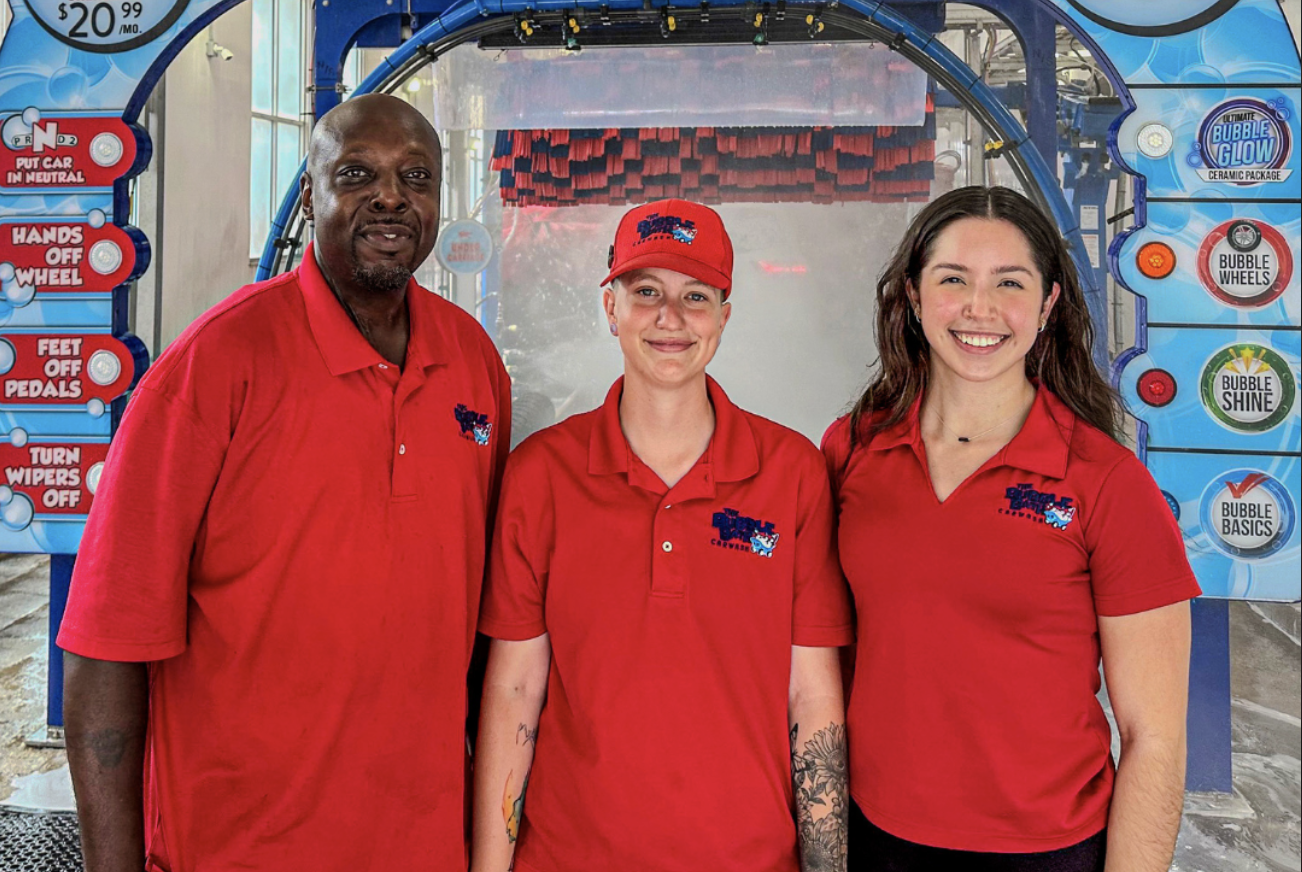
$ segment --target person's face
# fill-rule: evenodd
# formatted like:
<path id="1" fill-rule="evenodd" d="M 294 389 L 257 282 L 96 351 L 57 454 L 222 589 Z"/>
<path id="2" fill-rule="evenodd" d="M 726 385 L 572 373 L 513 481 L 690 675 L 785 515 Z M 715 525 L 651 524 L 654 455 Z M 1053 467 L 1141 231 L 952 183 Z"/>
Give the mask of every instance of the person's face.
<path id="1" fill-rule="evenodd" d="M 439 217 L 441 157 L 433 137 L 412 123 L 354 123 L 340 133 L 319 162 L 315 178 L 306 173 L 302 182 L 304 216 L 314 220 L 317 252 L 327 276 L 334 281 L 351 282 L 370 291 L 393 291 L 401 288 L 429 254 L 436 240 Z"/>
<path id="2" fill-rule="evenodd" d="M 604 290 L 603 301 L 608 321 L 616 328 L 624 359 L 626 377 L 638 378 L 658 387 L 673 387 L 689 383 L 702 375 L 717 349 L 731 310 L 719 290 L 681 273 L 663 268 L 650 268 L 630 272 L 620 277 L 617 286 Z"/>
<path id="3" fill-rule="evenodd" d="M 1047 296 L 1043 295 L 1043 280 L 1024 234 L 1011 223 L 998 219 L 962 218 L 948 225 L 935 239 L 930 257 L 923 267 L 916 287 L 909 285 L 909 295 L 930 347 L 932 376 L 941 379 L 953 376 L 971 383 L 1025 379 L 1024 360 L 1060 293 L 1056 282 Z"/>

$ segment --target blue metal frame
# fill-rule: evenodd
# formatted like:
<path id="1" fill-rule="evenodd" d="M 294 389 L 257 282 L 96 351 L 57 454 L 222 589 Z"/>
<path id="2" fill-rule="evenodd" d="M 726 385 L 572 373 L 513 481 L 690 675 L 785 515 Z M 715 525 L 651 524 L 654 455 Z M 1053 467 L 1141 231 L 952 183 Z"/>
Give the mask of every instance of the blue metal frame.
<path id="1" fill-rule="evenodd" d="M 1080 274 L 1091 275 L 1088 259 L 1084 256 L 1073 211 L 1061 193 L 1054 164 L 1045 158 L 1040 146 L 1021 148 L 1031 140 L 1027 131 L 971 69 L 928 32 L 890 6 L 871 0 L 846 0 L 840 4 L 887 29 L 918 50 L 940 71 L 953 76 L 966 88 L 972 102 L 995 120 L 993 133 L 1002 138 L 1004 149 L 1018 149 L 1034 182 L 1069 245 Z M 560 11 L 578 7 L 595 10 L 602 8 L 632 10 L 643 9 L 643 0 L 611 0 L 605 3 L 587 0 L 460 0 L 429 22 L 393 52 L 388 59 L 359 85 L 355 94 L 367 94 L 381 88 L 395 71 L 411 61 L 427 44 L 448 37 L 484 18 L 526 11 Z M 259 263 L 257 280 L 269 278 L 275 261 L 278 242 L 292 218 L 298 197 L 296 186 L 288 192 L 279 209 Z M 358 31 L 355 27 L 345 38 L 342 33 L 349 28 L 320 23 L 318 27 L 330 41 L 330 46 L 351 45 Z M 339 92 L 319 81 L 316 92 L 318 109 L 337 103 Z M 716 0 L 712 8 L 733 8 L 746 6 L 745 0 Z M 1013 0 L 1036 5 L 1041 19 L 1048 0 Z M 1055 124 L 1056 108 L 1049 118 Z M 793 2 L 792 6 L 813 4 Z M 350 12 L 348 21 L 356 22 Z"/>

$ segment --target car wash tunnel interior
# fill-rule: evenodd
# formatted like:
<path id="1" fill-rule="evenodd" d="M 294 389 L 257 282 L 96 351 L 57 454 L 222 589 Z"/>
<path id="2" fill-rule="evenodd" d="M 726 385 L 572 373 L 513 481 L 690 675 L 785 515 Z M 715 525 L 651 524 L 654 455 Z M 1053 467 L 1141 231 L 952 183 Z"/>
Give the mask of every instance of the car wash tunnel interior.
<path id="1" fill-rule="evenodd" d="M 617 220 L 630 205 L 670 196 L 702 201 L 720 211 L 736 244 L 734 315 L 711 372 L 740 406 L 793 427 L 815 441 L 864 387 L 875 363 L 874 285 L 905 225 L 928 200 L 963 184 L 1004 184 L 1026 193 L 1056 220 L 1081 277 L 1097 336 L 1093 354 L 1132 410 L 1128 433 L 1178 518 L 1205 597 L 1196 602 L 1190 726 L 1190 790 L 1231 791 L 1228 601 L 1293 602 L 1299 598 L 1299 278 L 1299 64 L 1295 38 L 1278 0 L 988 0 L 970 5 L 923 0 L 811 2 L 516 0 L 317 0 L 310 15 L 253 24 L 252 52 L 266 51 L 276 27 L 303 31 L 299 71 L 281 71 L 276 84 L 312 118 L 359 93 L 393 93 L 422 110 L 444 141 L 442 234 L 418 281 L 476 316 L 499 347 L 513 382 L 513 441 L 599 404 L 622 362 L 606 331 L 597 289 Z M 0 248 L 0 446 L 11 484 L 0 488 L 0 552 L 51 554 L 51 624 L 56 626 L 101 462 L 131 387 L 172 336 L 165 319 L 162 262 L 185 264 L 194 250 L 160 244 L 171 212 L 151 209 L 142 174 L 163 145 L 153 140 L 164 73 L 187 44 L 205 41 L 209 61 L 229 59 L 211 25 L 240 2 L 72 3 L 86 14 L 79 26 L 46 1 L 15 0 L 0 56 L 0 220 L 9 225 Z M 272 159 L 250 166 L 249 197 L 281 204 L 251 228 L 257 280 L 294 268 L 310 238 L 296 193 L 306 138 L 254 123 Z M 1272 504 L 1272 528 L 1228 535 L 1218 524 L 1227 491 L 1249 476 L 1265 477 L 1255 493 Z M 65 496 L 24 486 L 24 470 L 76 449 L 82 485 Z M 82 359 L 88 389 L 72 398 L 49 386 L 50 358 Z M 54 123 L 82 143 L 65 164 L 31 163 Z M 46 737 L 57 744 L 62 729 L 60 656 L 51 643 Z M 59 262 L 51 226 L 77 229 L 74 254 Z M 79 267 L 80 286 L 60 287 L 57 267 Z M 230 245 L 196 232 L 197 245 Z"/>

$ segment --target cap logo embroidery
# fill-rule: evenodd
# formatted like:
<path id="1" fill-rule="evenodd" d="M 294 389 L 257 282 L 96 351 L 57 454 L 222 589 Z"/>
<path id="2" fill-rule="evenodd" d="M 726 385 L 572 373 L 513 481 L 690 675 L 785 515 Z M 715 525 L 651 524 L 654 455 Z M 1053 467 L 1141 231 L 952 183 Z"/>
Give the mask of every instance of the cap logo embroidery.
<path id="1" fill-rule="evenodd" d="M 478 413 L 470 409 L 464 404 L 457 404 L 454 410 L 454 415 L 460 427 L 460 434 L 463 438 L 474 441 L 476 445 L 487 446 L 489 442 L 493 426 L 485 414 Z"/>
<path id="2" fill-rule="evenodd" d="M 767 558 L 772 557 L 780 535 L 775 531 L 773 523 L 744 516 L 736 509 L 724 508 L 722 512 L 715 512 L 711 523 L 718 531 L 718 535 L 711 540 L 711 544 L 717 547 L 749 552 Z"/>
<path id="3" fill-rule="evenodd" d="M 999 513 L 1043 523 L 1059 530 L 1066 529 L 1074 519 L 1077 507 L 1073 503 L 1075 498 L 1068 496 L 1061 497 L 1053 493 L 1044 493 L 1034 489 L 1032 485 L 1027 483 L 1020 483 L 1015 487 L 1007 488 L 1004 494 L 1009 507 L 998 509 Z"/>
<path id="4" fill-rule="evenodd" d="M 670 215 L 661 216 L 657 213 L 652 213 L 637 223 L 637 231 L 640 237 L 636 244 L 640 244 L 654 239 L 667 237 L 681 243 L 689 245 L 693 243 L 698 231 L 693 221 Z"/>

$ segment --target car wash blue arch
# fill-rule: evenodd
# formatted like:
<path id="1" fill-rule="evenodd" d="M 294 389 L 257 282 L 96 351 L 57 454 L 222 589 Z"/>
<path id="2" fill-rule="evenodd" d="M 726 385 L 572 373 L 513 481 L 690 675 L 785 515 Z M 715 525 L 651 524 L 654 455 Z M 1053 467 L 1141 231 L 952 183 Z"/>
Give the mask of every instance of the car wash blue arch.
<path id="1" fill-rule="evenodd" d="M 993 150 L 1006 156 L 1022 187 L 1055 217 L 1084 279 L 1092 315 L 1106 336 L 1105 273 L 1136 296 L 1135 345 L 1110 364 L 1113 377 L 1139 419 L 1139 449 L 1176 515 L 1206 596 L 1196 604 L 1190 736 L 1190 789 L 1230 790 L 1228 599 L 1296 600 L 1299 596 L 1299 283 L 1294 261 L 1299 248 L 1299 59 L 1277 0 L 983 0 L 972 4 L 1000 14 L 1020 37 L 1027 59 L 1026 128 L 986 84 L 937 40 L 945 5 L 934 0 L 845 0 L 835 3 L 728 0 L 670 5 L 652 0 L 414 0 L 317 3 L 313 86 L 316 115 L 338 102 L 342 61 L 354 45 L 399 46 L 356 92 L 389 91 L 457 43 L 531 23 L 546 28 L 566 18 L 630 23 L 746 12 L 758 28 L 785 15 L 812 16 L 885 44 L 923 69 L 981 124 Z M 137 4 L 61 0 L 12 0 L 13 20 L 0 53 L 0 457 L 0 552 L 50 552 L 52 640 L 101 466 L 128 392 L 149 364 L 142 344 L 127 332 L 128 294 L 150 258 L 149 240 L 128 222 L 128 181 L 148 165 L 152 145 L 135 121 L 161 73 L 186 43 L 239 0 L 145 0 Z M 1098 61 L 1121 101 L 1101 113 L 1086 103 L 1057 100 L 1053 50 L 1056 25 L 1066 26 Z M 259 279 L 284 270 L 298 252 L 297 196 L 288 191 L 259 264 Z M 1133 225 L 1102 252 L 1108 171 L 1134 175 Z M 57 739 L 61 726 L 61 656 L 51 643 L 48 731 Z M 1061 147 L 1070 178 L 1061 186 L 1056 168 Z"/>

